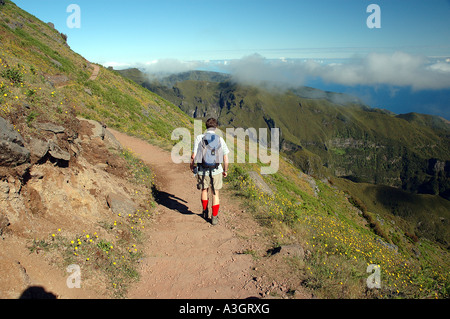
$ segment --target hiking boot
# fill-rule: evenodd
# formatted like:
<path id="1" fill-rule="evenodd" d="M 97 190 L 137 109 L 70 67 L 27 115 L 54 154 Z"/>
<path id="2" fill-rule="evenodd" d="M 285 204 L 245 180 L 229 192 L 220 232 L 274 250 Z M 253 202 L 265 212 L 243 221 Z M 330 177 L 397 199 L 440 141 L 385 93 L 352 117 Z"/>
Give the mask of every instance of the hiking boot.
<path id="1" fill-rule="evenodd" d="M 218 216 L 212 216 L 212 225 L 217 225 L 218 223 Z"/>
<path id="2" fill-rule="evenodd" d="M 208 209 L 207 209 L 203 211 L 202 214 L 202 215 L 205 220 L 208 220 L 208 216 L 209 214 Z"/>

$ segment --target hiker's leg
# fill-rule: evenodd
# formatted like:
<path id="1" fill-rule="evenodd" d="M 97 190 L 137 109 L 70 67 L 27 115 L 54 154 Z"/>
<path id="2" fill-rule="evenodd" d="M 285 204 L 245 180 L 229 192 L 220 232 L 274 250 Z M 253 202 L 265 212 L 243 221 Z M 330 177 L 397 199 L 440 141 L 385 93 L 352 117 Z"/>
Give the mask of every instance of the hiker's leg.
<path id="1" fill-rule="evenodd" d="M 208 188 L 204 189 L 203 189 L 201 193 L 201 198 L 202 202 L 204 200 L 208 200 Z"/>
<path id="2" fill-rule="evenodd" d="M 212 215 L 213 217 L 217 217 L 218 213 L 219 213 L 220 203 L 219 190 L 222 189 L 223 184 L 222 181 L 222 174 L 219 174 L 214 176 L 215 195 L 213 195 L 212 211 Z M 217 218 L 216 218 L 215 223 L 217 223 Z"/>
<path id="3" fill-rule="evenodd" d="M 220 204 L 219 191 L 220 190 L 215 190 L 215 196 L 213 193 L 212 203 L 213 207 L 214 205 L 218 205 Z"/>
<path id="4" fill-rule="evenodd" d="M 212 216 L 217 216 L 219 211 L 220 205 L 219 191 L 217 190 L 216 189 L 215 193 L 217 194 L 213 195 L 212 212 Z"/>
<path id="5" fill-rule="evenodd" d="M 206 216 L 208 215 L 208 190 L 207 186 L 205 189 L 205 176 L 203 175 L 198 174 L 197 177 L 197 186 L 200 190 L 201 188 L 201 202 L 203 210 L 203 215 Z"/>
<path id="6" fill-rule="evenodd" d="M 201 193 L 201 199 L 203 211 L 206 211 L 208 208 L 208 189 L 203 189 Z"/>

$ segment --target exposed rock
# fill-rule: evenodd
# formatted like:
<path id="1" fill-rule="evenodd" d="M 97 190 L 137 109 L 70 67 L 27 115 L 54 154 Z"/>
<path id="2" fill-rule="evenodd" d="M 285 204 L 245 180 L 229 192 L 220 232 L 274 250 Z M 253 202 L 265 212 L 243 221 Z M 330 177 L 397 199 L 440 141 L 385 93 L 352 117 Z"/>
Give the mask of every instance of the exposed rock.
<path id="1" fill-rule="evenodd" d="M 65 132 L 65 128 L 61 126 L 51 123 L 37 123 L 33 125 L 40 130 L 48 131 L 52 132 L 56 134 Z"/>
<path id="2" fill-rule="evenodd" d="M 110 193 L 106 196 L 106 200 L 108 205 L 115 214 L 121 214 L 122 216 L 126 216 L 129 214 L 134 214 L 136 211 L 138 207 L 137 206 L 132 200 L 125 196 L 120 194 L 114 193 Z"/>
<path id="3" fill-rule="evenodd" d="M 29 200 L 25 202 L 25 205 L 33 215 L 40 215 L 44 214 L 47 210 L 44 204 L 43 203 L 42 198 L 37 190 L 31 187 L 26 187 L 27 196 Z"/>
<path id="4" fill-rule="evenodd" d="M 254 171 L 250 171 L 249 174 L 250 177 L 255 184 L 255 186 L 263 192 L 270 195 L 273 195 L 273 191 L 272 190 L 258 173 Z"/>
<path id="5" fill-rule="evenodd" d="M 17 144 L 20 146 L 24 146 L 24 140 L 20 134 L 15 130 L 14 129 L 13 125 L 12 125 L 3 118 L 0 117 L 0 140 L 3 140 Z"/>
<path id="6" fill-rule="evenodd" d="M 30 152 L 25 148 L 13 143 L 5 141 L 0 141 L 0 166 L 16 166 L 24 163 L 29 161 L 30 157 Z"/>
<path id="7" fill-rule="evenodd" d="M 89 125 L 92 132 L 88 135 L 91 139 L 97 138 L 98 137 L 105 141 L 106 144 L 110 147 L 116 150 L 118 150 L 123 149 L 121 145 L 114 136 L 113 134 L 106 129 L 106 125 L 104 125 L 94 120 L 90 120 L 81 118 L 77 118 L 82 122 L 82 125 L 84 125 L 83 122 L 88 124 Z M 84 132 L 84 136 L 86 133 L 88 132 Z"/>
<path id="8" fill-rule="evenodd" d="M 99 137 L 103 140 L 105 137 L 105 133 L 106 129 L 105 126 L 94 120 L 90 120 L 78 117 L 79 120 L 83 122 L 86 122 L 90 124 L 91 132 L 88 132 L 92 134 L 87 135 L 92 139 L 98 137 Z"/>
<path id="9" fill-rule="evenodd" d="M 14 22 L 11 22 L 7 24 L 9 28 L 13 29 L 11 30 L 22 29 L 24 25 L 22 25 L 24 24 L 17 21 L 12 21 Z"/>
<path id="10" fill-rule="evenodd" d="M 285 245 L 278 247 L 272 249 L 268 251 L 269 254 L 273 256 L 274 255 L 283 256 L 296 257 L 304 260 L 305 254 L 304 250 L 302 246 L 298 244 L 292 244 L 290 245 Z"/>
<path id="11" fill-rule="evenodd" d="M 314 196 L 317 198 L 320 191 L 320 190 L 317 185 L 316 180 L 312 177 L 302 172 L 300 172 L 299 175 L 300 178 L 304 179 L 308 182 L 310 186 L 313 190 L 314 192 Z"/>
<path id="12" fill-rule="evenodd" d="M 58 160 L 69 161 L 70 161 L 70 154 L 67 152 L 61 149 L 57 144 L 52 141 L 50 141 L 49 144 L 49 154 L 54 158 Z"/>
<path id="13" fill-rule="evenodd" d="M 24 147 L 24 141 L 21 135 L 15 130 L 13 126 L 4 119 L 0 117 L 0 166 L 8 166 L 12 167 L 28 162 L 30 158 L 30 154 L 29 150 Z"/>
<path id="14" fill-rule="evenodd" d="M 104 140 L 110 147 L 116 150 L 120 150 L 122 149 L 122 145 L 120 143 L 110 131 L 106 130 L 105 131 Z"/>
<path id="15" fill-rule="evenodd" d="M 280 247 L 280 255 L 288 256 L 292 257 L 296 257 L 302 259 L 304 258 L 305 254 L 304 249 L 298 244 L 293 244 L 289 245 L 285 245 Z"/>
<path id="16" fill-rule="evenodd" d="M 30 170 L 29 172 L 29 176 L 32 178 L 37 179 L 41 179 L 45 176 L 45 172 L 42 166 L 40 165 L 33 165 Z"/>
<path id="17" fill-rule="evenodd" d="M 150 114 L 148 110 L 142 107 L 141 111 L 142 115 L 143 115 L 147 118 L 149 118 Z"/>
<path id="18" fill-rule="evenodd" d="M 398 252 L 398 246 L 397 246 L 394 244 L 384 242 L 382 239 L 378 238 L 376 238 L 376 241 L 383 245 L 384 246 L 394 251 L 394 252 Z"/>
<path id="19" fill-rule="evenodd" d="M 9 220 L 6 215 L 5 217 L 4 215 L 0 214 L 0 237 L 6 229 L 10 224 Z"/>
<path id="20" fill-rule="evenodd" d="M 60 87 L 64 86 L 68 84 L 70 80 L 66 75 L 50 75 L 46 74 L 45 76 L 44 74 L 45 79 L 49 82 L 52 87 Z M 51 59 L 52 62 L 56 67 L 61 68 L 62 66 L 62 64 L 58 61 Z"/>
<path id="21" fill-rule="evenodd" d="M 49 143 L 33 137 L 28 145 L 28 148 L 34 161 L 38 161 L 44 157 L 47 153 L 49 149 Z"/>
<path id="22" fill-rule="evenodd" d="M 9 186 L 8 181 L 6 180 L 2 181 L 0 181 L 0 201 L 2 198 L 2 194 L 8 194 L 10 189 Z"/>
<path id="23" fill-rule="evenodd" d="M 374 148 L 376 147 L 376 144 L 372 142 L 350 138 L 336 138 L 329 140 L 328 143 L 332 148 L 344 148 L 342 149 L 351 148 L 359 148 L 363 147 Z"/>

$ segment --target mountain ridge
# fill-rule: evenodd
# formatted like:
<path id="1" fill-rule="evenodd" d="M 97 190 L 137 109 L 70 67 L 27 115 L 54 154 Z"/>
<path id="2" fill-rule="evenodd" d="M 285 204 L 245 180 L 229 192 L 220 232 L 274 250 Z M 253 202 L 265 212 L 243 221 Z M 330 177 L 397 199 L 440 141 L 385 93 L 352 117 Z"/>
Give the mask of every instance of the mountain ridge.
<path id="1" fill-rule="evenodd" d="M 324 166 L 329 169 L 331 174 L 340 177 L 397 187 L 415 193 L 439 194 L 445 198 L 450 199 L 450 185 L 448 181 L 450 176 L 450 142 L 450 123 L 439 116 L 415 113 L 399 114 L 366 106 L 356 98 L 338 93 L 328 92 L 306 87 L 295 89 L 285 89 L 280 92 L 258 86 L 242 85 L 225 76 L 222 81 L 217 73 L 194 71 L 170 76 L 170 81 L 147 81 L 144 73 L 136 70 L 141 85 L 171 101 L 192 118 L 205 119 L 210 116 L 217 117 L 222 126 L 241 127 L 279 127 L 281 131 L 281 146 L 304 171 L 313 171 L 321 177 Z M 305 148 L 320 157 L 322 163 L 311 167 L 305 165 L 309 157 L 303 153 Z M 376 158 L 390 159 L 387 166 Z M 349 160 L 352 156 L 356 160 Z"/>
<path id="2" fill-rule="evenodd" d="M 172 83 L 177 83 L 171 88 L 156 81 L 146 82 L 146 87 L 169 100 L 191 117 L 203 120 L 210 116 L 217 117 L 222 127 L 263 127 L 267 128 L 278 127 L 281 131 L 281 153 L 292 163 L 304 172 L 317 178 L 330 180 L 341 189 L 364 201 L 371 211 L 383 212 L 383 216 L 403 216 L 411 225 L 404 227 L 411 233 L 417 233 L 445 244 L 449 235 L 446 224 L 441 222 L 450 208 L 449 194 L 450 152 L 449 145 L 450 127 L 446 121 L 438 116 L 414 113 L 396 114 L 357 103 L 334 104 L 326 93 L 313 89 L 320 98 L 305 99 L 288 90 L 281 91 L 236 83 L 228 79 L 223 82 L 189 80 L 189 73 L 183 73 L 179 82 L 172 74 Z M 388 194 L 387 188 L 399 197 L 384 200 L 382 194 Z M 410 202 L 417 203 L 416 209 L 402 199 L 411 194 Z M 426 194 L 439 196 L 431 206 Z M 369 197 L 358 191 L 358 185 L 363 189 L 368 189 Z M 283 108 L 270 106 L 279 105 L 290 111 L 283 114 Z M 433 207 L 427 216 L 427 207 Z M 375 185 L 373 189 L 365 185 Z"/>

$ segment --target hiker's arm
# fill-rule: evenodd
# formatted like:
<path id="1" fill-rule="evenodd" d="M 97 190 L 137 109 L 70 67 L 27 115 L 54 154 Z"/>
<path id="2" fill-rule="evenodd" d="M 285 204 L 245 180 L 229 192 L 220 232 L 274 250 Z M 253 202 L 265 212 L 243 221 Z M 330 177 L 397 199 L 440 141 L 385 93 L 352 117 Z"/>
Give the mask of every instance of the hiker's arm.
<path id="1" fill-rule="evenodd" d="M 190 168 L 192 172 L 194 168 L 194 164 L 195 154 L 194 152 L 191 156 Z"/>
<path id="2" fill-rule="evenodd" d="M 223 174 L 224 177 L 227 177 L 228 173 L 228 165 L 229 167 L 228 155 L 224 155 L 223 160 L 224 171 Z"/>

